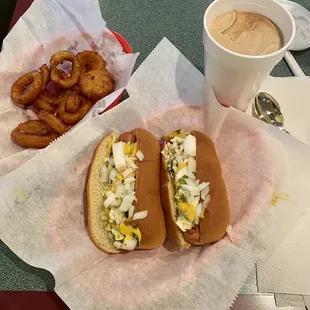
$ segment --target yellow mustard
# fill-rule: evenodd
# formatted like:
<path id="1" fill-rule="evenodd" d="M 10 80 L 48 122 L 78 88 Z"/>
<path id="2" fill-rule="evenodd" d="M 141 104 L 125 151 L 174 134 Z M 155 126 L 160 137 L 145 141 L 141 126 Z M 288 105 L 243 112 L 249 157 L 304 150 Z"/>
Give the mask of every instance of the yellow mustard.
<path id="1" fill-rule="evenodd" d="M 179 202 L 178 205 L 178 210 L 181 212 L 186 212 L 188 220 L 194 220 L 195 216 L 196 210 L 195 206 L 190 204 L 186 202 Z"/>
<path id="2" fill-rule="evenodd" d="M 165 137 L 168 138 L 170 140 L 174 138 L 174 137 L 178 137 L 183 139 L 187 138 L 186 137 L 183 133 L 175 131 L 170 133 Z"/>
<path id="3" fill-rule="evenodd" d="M 133 144 L 135 145 L 132 146 L 131 154 L 130 155 L 131 157 L 135 157 L 138 150 L 137 146 L 137 142 Z"/>
<path id="4" fill-rule="evenodd" d="M 121 173 L 117 173 L 117 176 L 116 176 L 118 180 L 123 180 L 124 179 Z"/>
<path id="5" fill-rule="evenodd" d="M 178 171 L 186 167 L 188 164 L 187 162 L 182 162 L 178 167 L 177 171 L 178 169 Z"/>
<path id="6" fill-rule="evenodd" d="M 114 143 L 114 140 L 111 140 L 108 146 L 108 153 L 110 154 L 112 150 L 112 147 Z"/>
<path id="7" fill-rule="evenodd" d="M 116 189 L 114 184 L 112 184 L 110 185 L 110 189 L 114 194 L 116 190 Z"/>
<path id="8" fill-rule="evenodd" d="M 130 154 L 132 152 L 133 146 L 132 144 L 125 144 L 124 147 L 124 153 L 126 154 Z"/>
<path id="9" fill-rule="evenodd" d="M 124 236 L 125 234 L 125 241 L 126 239 L 128 240 L 132 239 L 132 235 L 135 234 L 138 238 L 140 243 L 141 239 L 141 233 L 139 229 L 140 228 L 134 228 L 131 226 L 127 226 L 123 223 L 122 222 L 119 226 L 119 230 Z"/>

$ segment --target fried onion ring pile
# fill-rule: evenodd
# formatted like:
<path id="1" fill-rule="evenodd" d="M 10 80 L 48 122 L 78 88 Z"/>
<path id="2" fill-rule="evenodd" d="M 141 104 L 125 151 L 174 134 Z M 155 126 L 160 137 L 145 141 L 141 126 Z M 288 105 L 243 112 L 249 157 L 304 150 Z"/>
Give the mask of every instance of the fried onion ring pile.
<path id="1" fill-rule="evenodd" d="M 39 69 L 40 73 L 41 72 L 43 80 L 43 84 L 42 89 L 44 90 L 46 87 L 50 79 L 50 71 L 47 65 L 45 64 L 43 64 Z"/>
<path id="2" fill-rule="evenodd" d="M 30 120 L 20 124 L 12 131 L 11 136 L 13 142 L 18 145 L 25 148 L 44 148 L 57 138 L 59 135 L 52 130 L 50 126 L 43 122 L 39 120 Z"/>
<path id="3" fill-rule="evenodd" d="M 82 120 L 96 102 L 114 91 L 115 87 L 115 82 L 112 76 L 106 69 L 106 62 L 97 52 L 91 51 L 84 51 L 75 55 L 67 51 L 60 51 L 52 55 L 50 62 L 50 69 L 45 63 L 36 71 L 29 72 L 20 77 L 12 86 L 11 91 L 11 99 L 18 105 L 26 109 L 32 106 L 39 119 L 39 120 L 28 121 L 19 125 L 12 131 L 11 136 L 13 142 L 21 147 L 30 148 L 44 148 L 60 135 L 64 134 L 73 126 Z M 71 68 L 70 70 L 66 62 L 71 62 Z"/>
<path id="4" fill-rule="evenodd" d="M 51 65 L 51 80 L 59 86 L 63 88 L 70 88 L 77 84 L 80 78 L 81 72 L 81 70 L 79 62 L 75 56 L 71 53 L 67 51 L 60 51 L 52 55 L 50 63 Z M 68 61 L 72 62 L 72 71 L 70 75 L 67 75 L 63 70 L 57 69 L 58 65 L 64 62 L 64 61 Z"/>
<path id="5" fill-rule="evenodd" d="M 61 135 L 67 132 L 69 129 L 62 121 L 53 114 L 47 112 L 43 110 L 41 110 L 40 112 L 39 110 L 38 116 L 39 120 L 43 121 L 44 122 L 50 126 L 54 131 Z"/>
<path id="6" fill-rule="evenodd" d="M 106 63 L 104 59 L 96 52 L 92 51 L 84 51 L 82 52 L 77 54 L 76 57 L 78 60 L 80 64 L 81 68 L 81 75 L 82 75 L 92 70 L 105 70 L 106 68 Z"/>
<path id="7" fill-rule="evenodd" d="M 11 92 L 11 96 L 14 102 L 18 104 L 22 105 L 25 107 L 27 107 L 32 104 L 35 99 L 39 96 L 42 90 L 43 86 L 43 80 L 42 76 L 39 72 L 35 71 L 30 71 L 32 72 L 27 73 L 22 76 L 12 85 Z"/>
<path id="8" fill-rule="evenodd" d="M 73 95 L 69 97 L 67 100 L 62 102 L 57 109 L 57 116 L 64 124 L 69 125 L 73 125 L 77 123 L 84 118 L 84 117 L 89 111 L 93 105 L 92 101 L 87 98 L 83 96 L 73 97 L 72 96 L 77 96 L 73 94 Z M 73 113 L 69 111 L 73 111 L 73 107 L 77 111 Z M 75 101 L 74 103 L 71 101 Z M 75 105 L 78 104 L 78 106 Z"/>
<path id="9" fill-rule="evenodd" d="M 108 71 L 104 70 L 91 70 L 83 75 L 81 78 L 80 85 L 81 91 L 84 95 L 92 100 L 97 101 L 103 98 L 109 94 L 114 90 L 115 83 L 112 77 Z"/>

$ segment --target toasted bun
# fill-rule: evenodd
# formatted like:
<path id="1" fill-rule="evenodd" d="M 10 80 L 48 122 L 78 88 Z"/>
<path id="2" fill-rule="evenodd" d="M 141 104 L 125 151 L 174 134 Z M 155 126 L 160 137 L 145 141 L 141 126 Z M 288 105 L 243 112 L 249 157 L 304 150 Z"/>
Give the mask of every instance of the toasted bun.
<path id="1" fill-rule="evenodd" d="M 175 189 L 169 173 L 167 169 L 162 155 L 161 176 L 161 197 L 166 219 L 166 223 L 169 235 L 176 241 L 179 246 L 187 248 L 193 245 L 204 245 L 213 243 L 221 239 L 226 233 L 226 229 L 229 224 L 230 218 L 230 211 L 229 200 L 226 185 L 214 143 L 211 139 L 202 133 L 197 131 L 191 131 L 196 138 L 197 144 L 197 156 L 196 154 L 197 167 L 196 176 L 202 182 L 210 182 L 210 195 L 211 199 L 204 214 L 204 218 L 200 220 L 199 227 L 200 237 L 198 242 L 189 243 L 184 240 L 183 233 L 175 223 L 177 214 L 174 205 Z"/>
<path id="2" fill-rule="evenodd" d="M 137 202 L 135 206 L 135 212 L 147 210 L 148 214 L 145 219 L 137 221 L 137 227 L 140 229 L 142 237 L 138 249 L 153 249 L 162 245 L 165 239 L 166 235 L 165 221 L 160 198 L 160 147 L 155 137 L 150 133 L 143 129 L 136 129 L 132 131 L 135 134 L 139 150 L 144 154 L 143 162 L 137 161 L 137 171 L 136 192 Z M 98 145 L 95 151 L 90 168 L 87 183 L 85 219 L 89 235 L 92 240 L 97 247 L 102 250 L 109 253 L 120 253 L 121 251 L 115 248 L 112 241 L 103 226 L 103 222 L 100 218 L 103 202 L 103 188 L 100 182 L 100 172 L 103 159 L 110 156 L 107 151 L 108 146 L 114 135 L 117 141 L 119 134 L 111 133 L 104 137 Z"/>
<path id="3" fill-rule="evenodd" d="M 144 154 L 143 162 L 137 161 L 138 170 L 137 171 L 136 196 L 137 198 L 136 211 L 148 210 L 148 214 L 146 218 L 138 222 L 138 226 L 141 232 L 142 238 L 139 248 L 142 249 L 153 249 L 162 245 L 166 237 L 166 232 L 165 221 L 160 198 L 160 146 L 155 136 L 146 130 L 142 129 L 136 129 L 132 131 L 136 136 L 139 150 Z"/>
<path id="4" fill-rule="evenodd" d="M 84 204 L 85 208 L 85 221 L 87 230 L 90 237 L 94 244 L 100 249 L 106 252 L 111 253 L 121 253 L 118 249 L 114 247 L 113 242 L 109 236 L 107 231 L 104 227 L 103 222 L 100 218 L 104 199 L 102 194 L 104 190 L 103 186 L 100 182 L 100 174 L 101 168 L 104 158 L 109 157 L 108 146 L 112 140 L 113 136 L 117 139 L 119 135 L 112 132 L 104 137 L 97 146 L 93 156 L 88 175 L 86 186 L 86 200 Z"/>

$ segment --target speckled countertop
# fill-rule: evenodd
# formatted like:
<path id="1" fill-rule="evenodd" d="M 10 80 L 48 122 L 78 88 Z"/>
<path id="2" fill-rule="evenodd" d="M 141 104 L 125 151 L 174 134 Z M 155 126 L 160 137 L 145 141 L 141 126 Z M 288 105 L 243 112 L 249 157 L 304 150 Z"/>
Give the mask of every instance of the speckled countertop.
<path id="1" fill-rule="evenodd" d="M 139 51 L 140 55 L 137 62 L 138 67 L 141 63 L 165 35 L 168 39 L 203 73 L 202 18 L 205 10 L 212 0 L 189 0 L 185 1 L 179 0 L 160 0 L 156 1 L 144 0 L 100 0 L 103 17 L 107 22 L 108 27 L 122 34 L 130 43 L 134 51 Z M 52 290 L 54 287 L 54 280 L 52 275 L 46 271 L 31 267 L 23 262 L 7 248 L 4 244 L 0 242 L 0 290 Z M 293 53 L 306 75 L 310 75 L 310 49 L 306 51 Z M 273 76 L 291 76 L 291 72 L 283 60 L 273 71 Z M 295 0 L 309 10 L 310 10 L 310 0 Z"/>

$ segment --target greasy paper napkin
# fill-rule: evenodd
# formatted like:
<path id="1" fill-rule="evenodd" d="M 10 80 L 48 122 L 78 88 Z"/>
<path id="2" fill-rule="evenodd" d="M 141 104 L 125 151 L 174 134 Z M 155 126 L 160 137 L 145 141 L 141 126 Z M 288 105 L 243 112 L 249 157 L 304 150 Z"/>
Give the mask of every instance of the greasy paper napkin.
<path id="1" fill-rule="evenodd" d="M 107 60 L 107 68 L 112 74 L 116 81 L 116 90 L 96 104 L 83 120 L 96 116 L 112 103 L 122 92 L 125 88 L 131 75 L 137 54 L 124 54 L 121 45 L 107 27 L 105 22 L 102 18 L 98 0 L 85 0 L 81 1 L 69 0 L 36 0 L 25 14 L 19 20 L 3 42 L 3 49 L 0 55 L 0 81 L 1 85 L 0 96 L 0 160 L 24 150 L 13 143 L 10 138 L 10 133 L 18 124 L 37 117 L 33 112 L 24 110 L 14 105 L 10 97 L 12 84 L 21 76 L 27 72 L 37 69 L 45 63 L 49 66 L 49 60 L 53 53 L 62 50 L 67 50 L 75 54 L 84 50 L 95 50 Z M 26 157 L 33 151 L 25 151 Z M 0 163 L 0 175 L 2 167 Z"/>
<path id="2" fill-rule="evenodd" d="M 56 291 L 71 309 L 228 309 L 258 258 L 262 259 L 274 250 L 276 245 L 290 232 L 310 202 L 308 186 L 310 173 L 309 148 L 295 139 L 234 109 L 226 109 L 219 106 L 210 88 L 204 84 L 203 76 L 167 39 L 163 39 L 133 76 L 128 89 L 131 97 L 115 108 L 101 116 L 89 120 L 58 140 L 19 168 L 0 180 L 0 235 L 4 242 L 21 258 L 32 265 L 47 269 L 56 277 Z M 215 141 L 227 183 L 231 204 L 232 241 L 226 237 L 215 245 L 183 250 L 167 240 L 161 248 L 150 251 L 136 251 L 123 255 L 107 255 L 96 248 L 89 239 L 84 227 L 83 206 L 83 192 L 86 174 L 94 149 L 100 138 L 113 129 L 122 132 L 137 127 L 144 127 L 151 131 L 159 138 L 165 133 L 178 128 L 197 129 L 208 133 Z M 207 101 L 203 101 L 203 88 L 205 88 Z"/>

